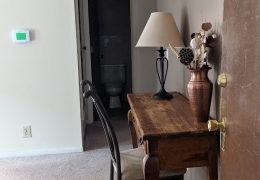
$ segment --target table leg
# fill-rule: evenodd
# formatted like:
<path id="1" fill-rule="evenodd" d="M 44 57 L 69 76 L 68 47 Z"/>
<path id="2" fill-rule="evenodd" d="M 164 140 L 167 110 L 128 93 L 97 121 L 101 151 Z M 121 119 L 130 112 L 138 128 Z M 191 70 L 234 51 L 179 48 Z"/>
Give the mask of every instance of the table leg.
<path id="1" fill-rule="evenodd" d="M 134 126 L 133 122 L 134 118 L 132 113 L 131 110 L 131 108 L 128 112 L 128 122 L 131 135 L 132 144 L 133 148 L 137 148 L 138 147 L 137 142 L 137 136 Z"/>
<path id="2" fill-rule="evenodd" d="M 211 180 L 218 180 L 218 155 L 217 151 L 209 151 L 208 154 L 209 164 L 207 168 L 207 172 L 208 178 L 206 179 Z"/>
<path id="3" fill-rule="evenodd" d="M 143 160 L 143 169 L 144 179 L 147 180 L 158 180 L 159 178 L 159 161 L 158 156 L 149 157 L 149 156 L 150 155 L 146 154 Z"/>
<path id="4" fill-rule="evenodd" d="M 145 156 L 143 160 L 143 172 L 145 180 L 155 180 L 159 179 L 159 160 L 157 152 L 158 152 L 158 146 L 157 141 L 148 140 L 150 141 L 146 141 L 147 154 Z"/>

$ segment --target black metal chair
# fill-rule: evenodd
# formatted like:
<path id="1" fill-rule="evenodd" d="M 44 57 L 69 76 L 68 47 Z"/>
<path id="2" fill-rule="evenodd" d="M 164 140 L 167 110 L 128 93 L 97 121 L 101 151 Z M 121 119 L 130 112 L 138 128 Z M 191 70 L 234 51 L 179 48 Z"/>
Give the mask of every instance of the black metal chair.
<path id="1" fill-rule="evenodd" d="M 108 115 L 99 97 L 90 81 L 84 79 L 81 83 L 82 86 L 88 85 L 88 90 L 83 93 L 83 97 L 86 98 L 91 97 L 95 107 L 98 113 L 102 126 L 104 130 L 111 154 L 110 175 L 110 180 L 114 180 L 114 171 L 116 174 L 117 180 L 144 180 L 142 169 L 142 163 L 144 155 L 142 149 L 143 148 L 138 148 L 122 151 L 120 153 L 117 139 Z M 159 179 L 183 180 L 184 174 L 186 173 L 186 169 L 179 169 L 177 170 L 166 170 L 160 171 L 160 177 Z"/>

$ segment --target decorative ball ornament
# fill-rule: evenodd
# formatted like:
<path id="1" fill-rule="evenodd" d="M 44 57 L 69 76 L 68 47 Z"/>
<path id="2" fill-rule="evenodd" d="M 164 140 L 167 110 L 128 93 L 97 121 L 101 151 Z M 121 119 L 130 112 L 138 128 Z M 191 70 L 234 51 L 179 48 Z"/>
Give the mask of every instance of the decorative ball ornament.
<path id="1" fill-rule="evenodd" d="M 179 53 L 180 61 L 181 63 L 186 65 L 190 64 L 193 60 L 194 58 L 194 54 L 192 49 L 188 48 L 182 48 Z"/>

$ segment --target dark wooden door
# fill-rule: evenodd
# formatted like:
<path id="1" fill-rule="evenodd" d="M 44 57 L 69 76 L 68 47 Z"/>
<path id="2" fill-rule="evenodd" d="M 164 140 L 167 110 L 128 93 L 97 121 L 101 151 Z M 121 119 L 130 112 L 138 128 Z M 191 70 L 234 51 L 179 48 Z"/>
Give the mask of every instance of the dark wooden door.
<path id="1" fill-rule="evenodd" d="M 221 151 L 220 160 L 220 180 L 256 180 L 260 179 L 260 0 L 254 0 L 247 1 L 243 0 L 224 0 L 223 38 L 223 49 L 222 72 L 227 73 L 228 82 L 226 88 L 222 88 L 222 98 L 226 103 L 227 132 L 226 136 L 225 151 Z"/>

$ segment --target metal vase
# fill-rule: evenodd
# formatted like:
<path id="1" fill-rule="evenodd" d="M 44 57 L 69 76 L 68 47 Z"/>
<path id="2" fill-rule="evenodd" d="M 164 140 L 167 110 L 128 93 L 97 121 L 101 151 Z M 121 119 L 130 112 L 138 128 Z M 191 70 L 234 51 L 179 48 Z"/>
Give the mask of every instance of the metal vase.
<path id="1" fill-rule="evenodd" d="M 195 70 L 189 69 L 191 76 L 189 83 L 187 85 L 188 96 L 192 113 L 194 123 L 203 123 L 208 121 L 209 117 L 210 108 L 212 95 L 213 85 L 209 78 L 208 77 L 208 71 L 212 68 L 209 68 L 205 69 Z"/>

